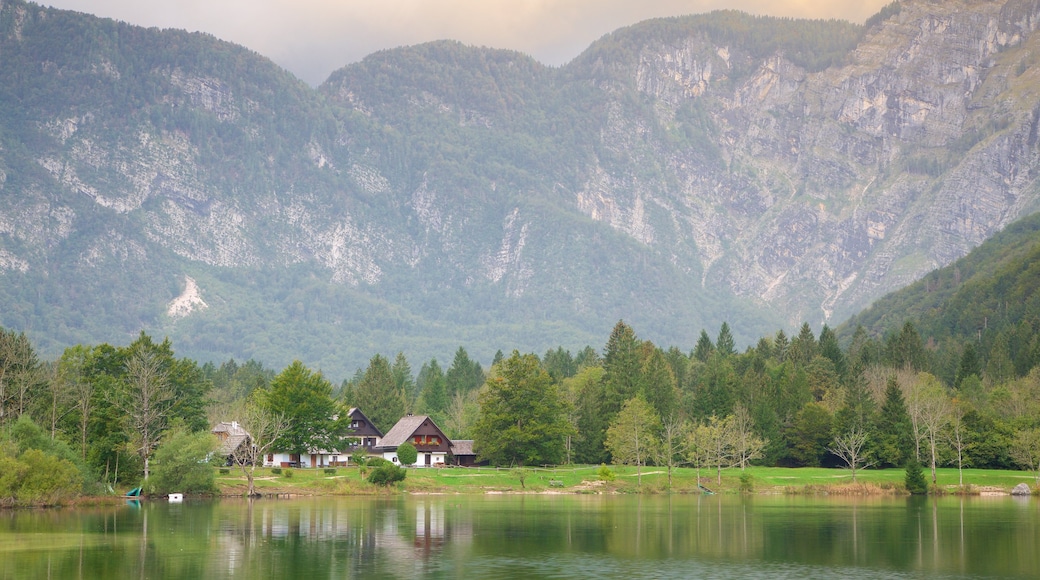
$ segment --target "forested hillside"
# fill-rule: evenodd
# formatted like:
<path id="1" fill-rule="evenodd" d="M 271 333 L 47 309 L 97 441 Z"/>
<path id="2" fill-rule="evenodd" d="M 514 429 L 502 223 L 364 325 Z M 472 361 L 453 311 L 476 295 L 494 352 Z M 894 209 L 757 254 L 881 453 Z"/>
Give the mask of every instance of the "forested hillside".
<path id="1" fill-rule="evenodd" d="M 279 368 L 296 359 L 341 381 L 379 352 L 408 352 L 425 361 L 464 346 L 485 365 L 500 344 L 531 352 L 595 344 L 621 318 L 658 344 L 694 344 L 701 329 L 730 324 L 736 344 L 746 346 L 776 330 L 837 324 L 885 294 L 955 261 L 1012 222 L 1040 208 L 1037 124 L 1040 113 L 1040 6 L 1030 0 L 909 0 L 892 4 L 865 24 L 756 17 L 731 11 L 643 22 L 608 34 L 564 67 L 547 67 L 522 54 L 443 41 L 379 52 L 335 72 L 315 90 L 254 52 L 207 35 L 139 27 L 17 0 L 0 2 L 0 325 L 28 335 L 46 357 L 57 357 L 68 345 L 127 344 L 142 332 L 170 338 L 186 356 L 202 361 L 258 359 Z"/>

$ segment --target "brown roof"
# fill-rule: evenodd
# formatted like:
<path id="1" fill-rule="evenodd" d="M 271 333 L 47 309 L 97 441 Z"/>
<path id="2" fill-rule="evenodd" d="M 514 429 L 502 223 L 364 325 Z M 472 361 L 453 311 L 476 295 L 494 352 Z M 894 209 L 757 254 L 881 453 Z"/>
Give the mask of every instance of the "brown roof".
<path id="1" fill-rule="evenodd" d="M 476 455 L 476 454 L 473 448 L 473 440 L 454 440 L 452 443 L 452 454 L 456 456 L 465 455 Z"/>
<path id="2" fill-rule="evenodd" d="M 443 432 L 429 416 L 425 415 L 407 415 L 399 420 L 386 434 L 380 441 L 376 448 L 378 449 L 387 448 L 395 448 L 409 440 L 416 430 L 420 428 L 425 421 L 429 421 L 435 428 L 443 434 Z M 445 434 L 445 439 L 451 444 L 450 438 L 449 440 Z"/>
<path id="3" fill-rule="evenodd" d="M 217 452 L 222 455 L 229 455 L 235 452 L 243 442 L 250 439 L 249 433 L 236 422 L 221 422 L 210 431 L 214 434 L 227 433 L 227 437 L 220 437 L 220 445 Z"/>

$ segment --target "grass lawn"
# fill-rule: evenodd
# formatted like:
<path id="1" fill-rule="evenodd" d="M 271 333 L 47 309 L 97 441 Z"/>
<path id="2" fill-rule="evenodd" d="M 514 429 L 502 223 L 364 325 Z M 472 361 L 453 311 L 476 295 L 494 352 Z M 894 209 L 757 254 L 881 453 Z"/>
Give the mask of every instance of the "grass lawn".
<path id="1" fill-rule="evenodd" d="M 638 483 L 637 468 L 625 466 L 608 466 L 615 478 L 604 482 L 599 476 L 600 466 L 585 465 L 550 468 L 525 468 L 523 486 L 517 470 L 505 468 L 410 468 L 400 489 L 412 493 L 520 493 L 525 492 L 562 493 L 664 493 L 668 491 L 667 468 L 651 466 L 642 468 L 642 485 Z M 901 493 L 905 475 L 904 469 L 857 470 L 857 485 L 853 485 L 850 471 L 846 469 L 749 467 L 746 472 L 752 493 Z M 380 493 L 384 491 L 362 479 L 356 467 L 336 468 L 335 474 L 325 473 L 323 469 L 293 469 L 275 475 L 268 467 L 255 470 L 255 485 L 260 493 L 312 495 L 359 495 Z M 671 492 L 676 493 L 701 493 L 700 485 L 719 493 L 738 493 L 742 491 L 741 470 L 734 468 L 722 470 L 722 483 L 718 483 L 715 470 L 701 469 L 699 482 L 696 469 L 683 467 L 673 470 Z M 1020 482 L 1036 487 L 1034 473 L 1022 471 L 965 469 L 962 474 L 969 493 L 990 492 L 1008 492 Z M 239 469 L 231 468 L 227 474 L 217 474 L 217 483 L 225 496 L 245 494 L 246 480 Z M 939 468 L 937 472 L 938 488 L 950 494 L 958 491 L 958 471 L 954 468 Z M 926 467 L 924 476 L 930 481 L 930 472 Z"/>

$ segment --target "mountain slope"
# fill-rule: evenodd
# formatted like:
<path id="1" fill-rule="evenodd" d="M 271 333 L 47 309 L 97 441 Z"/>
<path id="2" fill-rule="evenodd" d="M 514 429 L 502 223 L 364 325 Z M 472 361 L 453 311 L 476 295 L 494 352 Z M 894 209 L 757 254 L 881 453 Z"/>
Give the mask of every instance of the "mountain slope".
<path id="1" fill-rule="evenodd" d="M 845 318 L 883 294 L 950 262 L 1039 204 L 1036 190 L 1040 2 L 1020 1 L 894 3 L 865 28 L 847 23 L 760 18 L 732 12 L 651 21 L 609 34 L 564 68 L 546 68 L 523 54 L 440 42 L 380 52 L 336 72 L 315 91 L 255 53 L 205 35 L 147 29 L 13 0 L 2 0 L 0 21 L 0 324 L 29 332 L 48 355 L 76 342 L 125 342 L 140 330 L 169 335 L 184 353 L 204 359 L 254 356 L 275 367 L 296 358 L 343 378 L 375 352 L 405 351 L 413 360 L 449 355 L 461 343 L 482 360 L 498 349 L 598 345 L 620 317 L 656 342 L 689 348 L 701 331 L 728 321 L 742 343 L 785 326 Z"/>

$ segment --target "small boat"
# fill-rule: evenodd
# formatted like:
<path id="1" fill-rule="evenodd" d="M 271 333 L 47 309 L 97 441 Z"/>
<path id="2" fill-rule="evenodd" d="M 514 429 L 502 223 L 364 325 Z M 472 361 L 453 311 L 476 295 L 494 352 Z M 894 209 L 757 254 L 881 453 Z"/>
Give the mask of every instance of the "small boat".
<path id="1" fill-rule="evenodd" d="M 141 494 L 142 488 L 140 487 L 136 487 L 126 493 L 126 496 L 131 497 L 139 497 Z"/>

